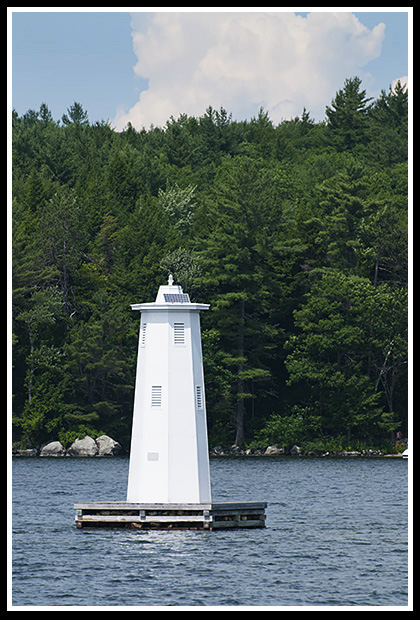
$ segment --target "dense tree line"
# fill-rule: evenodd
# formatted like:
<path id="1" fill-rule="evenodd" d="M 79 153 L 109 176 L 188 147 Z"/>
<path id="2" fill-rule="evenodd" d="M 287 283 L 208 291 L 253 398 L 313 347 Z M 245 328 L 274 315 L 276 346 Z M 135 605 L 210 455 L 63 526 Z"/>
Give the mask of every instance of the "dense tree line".
<path id="1" fill-rule="evenodd" d="M 211 311 L 201 316 L 210 443 L 226 444 L 265 441 L 287 444 L 294 428 L 302 440 L 312 441 L 344 436 L 353 441 L 379 442 L 399 429 L 406 433 L 407 407 L 407 134 L 408 94 L 400 85 L 369 101 L 358 78 L 350 78 L 326 109 L 326 121 L 315 123 L 306 109 L 300 117 L 274 125 L 263 108 L 251 121 L 234 121 L 225 109 L 209 109 L 200 117 L 169 118 L 165 127 L 136 130 L 130 124 L 119 134 L 106 122 L 89 123 L 88 112 L 75 102 L 57 123 L 46 105 L 20 116 L 13 111 L 13 424 L 15 441 L 32 446 L 58 437 L 65 444 L 82 434 L 109 434 L 128 446 L 131 422 L 139 317 L 129 309 L 132 303 L 152 300 L 170 271 L 194 300 L 211 303 Z"/>

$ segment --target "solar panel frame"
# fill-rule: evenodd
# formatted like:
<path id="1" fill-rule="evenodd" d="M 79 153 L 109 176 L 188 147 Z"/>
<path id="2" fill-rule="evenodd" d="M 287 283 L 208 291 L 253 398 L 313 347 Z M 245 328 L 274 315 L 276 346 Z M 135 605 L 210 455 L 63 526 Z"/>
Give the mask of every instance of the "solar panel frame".
<path id="1" fill-rule="evenodd" d="M 184 293 L 180 294 L 166 293 L 164 293 L 164 298 L 165 302 L 170 303 L 190 303 L 189 295 Z"/>

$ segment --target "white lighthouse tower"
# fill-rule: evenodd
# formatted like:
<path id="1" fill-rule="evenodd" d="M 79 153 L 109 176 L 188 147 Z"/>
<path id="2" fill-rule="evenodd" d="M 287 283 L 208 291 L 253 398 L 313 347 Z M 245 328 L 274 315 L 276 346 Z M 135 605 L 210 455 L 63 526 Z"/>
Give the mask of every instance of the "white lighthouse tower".
<path id="1" fill-rule="evenodd" d="M 200 327 L 200 311 L 209 309 L 209 304 L 191 303 L 188 295 L 169 276 L 168 285 L 160 286 L 155 302 L 131 305 L 132 309 L 141 311 L 140 330 L 127 495 L 126 501 L 102 501 L 75 503 L 77 528 L 105 527 L 139 529 L 216 529 L 265 527 L 265 502 L 213 502 L 211 496 L 205 396 Z"/>
<path id="2" fill-rule="evenodd" d="M 200 326 L 200 311 L 209 309 L 209 304 L 191 303 L 188 294 L 184 293 L 180 285 L 173 285 L 173 277 L 169 276 L 168 284 L 160 286 L 155 302 L 131 305 L 132 309 L 141 311 L 140 329 L 127 495 L 127 502 L 149 504 L 207 504 L 211 502 L 211 496 L 205 398 Z"/>

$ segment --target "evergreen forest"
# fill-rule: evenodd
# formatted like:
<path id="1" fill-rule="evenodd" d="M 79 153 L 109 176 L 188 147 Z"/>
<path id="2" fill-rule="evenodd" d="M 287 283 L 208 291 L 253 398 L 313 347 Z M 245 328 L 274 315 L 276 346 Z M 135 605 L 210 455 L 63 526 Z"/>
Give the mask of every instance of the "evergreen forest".
<path id="1" fill-rule="evenodd" d="M 369 100 L 359 77 L 347 78 L 325 111 L 325 121 L 315 122 L 306 109 L 296 118 L 274 125 L 263 108 L 255 119 L 235 121 L 227 110 L 209 108 L 200 117 L 169 118 L 165 126 L 136 130 L 131 124 L 117 133 L 108 121 L 90 123 L 87 110 L 77 101 L 55 122 L 46 103 L 20 116 L 13 110 L 12 135 L 12 203 L 13 441 L 21 447 L 38 446 L 55 439 L 67 446 L 78 436 L 108 434 L 129 449 L 140 313 L 131 311 L 129 304 L 154 301 L 158 287 L 172 274 L 194 301 L 212 304 L 201 317 L 210 446 L 323 445 L 336 442 L 375 446 L 394 441 L 396 430 L 407 436 L 408 378 L 408 92 L 401 84 Z"/>

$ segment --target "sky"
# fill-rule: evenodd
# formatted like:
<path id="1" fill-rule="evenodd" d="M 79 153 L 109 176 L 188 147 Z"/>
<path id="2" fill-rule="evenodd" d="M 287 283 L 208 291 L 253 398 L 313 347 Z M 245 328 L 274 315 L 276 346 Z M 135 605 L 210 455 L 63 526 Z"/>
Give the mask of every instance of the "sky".
<path id="1" fill-rule="evenodd" d="M 263 107 L 275 124 L 300 115 L 304 107 L 317 122 L 325 119 L 325 109 L 348 77 L 359 76 L 368 96 L 376 98 L 397 80 L 407 81 L 411 77 L 412 7 L 392 8 L 380 11 L 334 8 L 313 8 L 305 12 L 268 8 L 196 8 L 146 9 L 140 12 L 124 7 L 91 12 L 78 7 L 24 9 L 8 7 L 9 25 L 9 100 L 20 116 L 30 109 L 38 111 L 42 103 L 46 103 L 57 122 L 76 100 L 87 111 L 90 122 L 107 121 L 119 132 L 130 122 L 136 129 L 164 126 L 172 115 L 176 120 L 181 113 L 200 117 L 210 105 L 216 109 L 224 108 L 236 120 L 251 119 Z"/>

